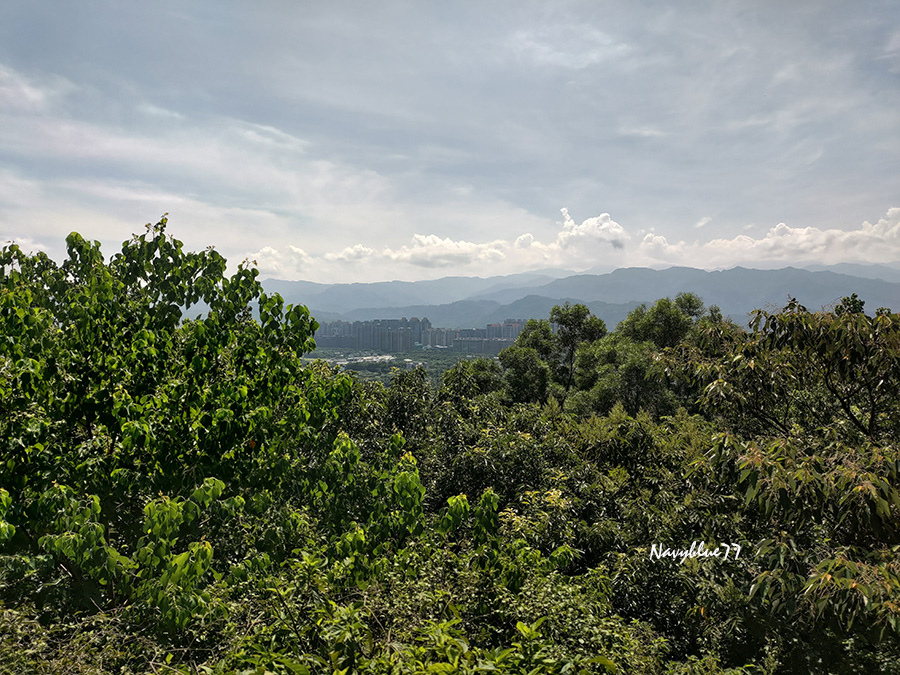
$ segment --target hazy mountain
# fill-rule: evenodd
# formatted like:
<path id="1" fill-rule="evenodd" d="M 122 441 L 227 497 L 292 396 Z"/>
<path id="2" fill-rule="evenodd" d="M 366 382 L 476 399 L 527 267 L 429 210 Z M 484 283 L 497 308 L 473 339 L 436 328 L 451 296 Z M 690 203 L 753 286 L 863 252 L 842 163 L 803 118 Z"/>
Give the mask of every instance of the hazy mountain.
<path id="1" fill-rule="evenodd" d="M 530 295 L 503 306 L 495 301 L 479 300 L 467 300 L 437 305 L 415 305 L 400 307 L 367 308 L 354 310 L 339 316 L 311 309 L 312 315 L 321 323 L 338 319 L 349 321 L 362 321 L 378 319 L 421 318 L 427 317 L 433 326 L 451 328 L 483 328 L 486 324 L 501 323 L 507 319 L 547 318 L 553 306 L 567 301 L 573 303 L 583 302 L 612 329 L 640 303 L 634 302 L 619 304 L 596 301 L 590 302 L 575 298 L 556 298 Z"/>
<path id="2" fill-rule="evenodd" d="M 261 282 L 268 291 L 280 293 L 286 302 L 321 308 L 330 314 L 341 314 L 356 310 L 419 305 L 446 304 L 468 299 L 482 293 L 540 286 L 562 276 L 570 275 L 571 271 L 549 269 L 510 275 L 484 278 L 451 276 L 439 279 L 414 282 L 393 281 L 389 282 L 320 284 L 304 281 L 289 281 L 270 279 Z M 513 292 L 517 299 L 526 294 Z"/>
<path id="3" fill-rule="evenodd" d="M 504 320 L 510 318 L 526 319 L 533 318 L 547 318 L 553 306 L 566 302 L 587 304 L 594 315 L 603 319 L 609 329 L 612 329 L 640 304 L 634 301 L 626 303 L 608 303 L 600 301 L 586 301 L 575 297 L 556 298 L 534 295 L 530 295 L 499 307 L 486 317 L 486 321 L 482 325 L 489 323 L 500 323 Z"/>
<path id="4" fill-rule="evenodd" d="M 791 296 L 812 310 L 817 310 L 831 305 L 855 291 L 872 310 L 880 306 L 897 307 L 900 303 L 900 284 L 830 272 L 814 272 L 792 268 L 773 270 L 755 270 L 738 267 L 729 270 L 709 272 L 690 268 L 679 267 L 662 270 L 639 268 L 621 269 L 607 275 L 581 275 L 553 281 L 539 289 L 540 294 L 552 297 L 579 297 L 587 301 L 596 300 L 617 303 L 633 300 L 649 302 L 661 297 L 673 297 L 680 291 L 694 292 L 702 297 L 707 305 L 716 304 L 727 314 L 738 320 L 755 308 L 771 309 L 783 307 Z"/>
<path id="5" fill-rule="evenodd" d="M 357 309 L 344 314 L 342 318 L 347 321 L 361 321 L 377 319 L 423 318 L 427 317 L 434 327 L 461 328 L 484 327 L 488 322 L 485 318 L 491 315 L 502 306 L 495 301 L 475 300 L 463 300 L 450 303 L 431 305 L 417 305 L 398 307 L 366 308 Z"/>
<path id="6" fill-rule="evenodd" d="M 642 303 L 635 301 L 619 304 L 615 304 L 598 301 L 593 301 L 586 303 L 593 314 L 604 320 L 608 330 L 614 330 L 619 323 L 626 318 L 629 313 Z"/>
<path id="7" fill-rule="evenodd" d="M 585 303 L 612 328 L 636 306 L 685 291 L 697 293 L 707 305 L 715 304 L 742 324 L 753 309 L 778 309 L 793 297 L 812 310 L 828 307 L 854 292 L 865 301 L 867 310 L 872 311 L 882 306 L 900 310 L 900 283 L 883 279 L 895 273 L 900 280 L 900 266 L 878 265 L 841 265 L 834 268 L 858 272 L 855 276 L 830 270 L 816 271 L 789 267 L 775 270 L 737 268 L 712 272 L 686 267 L 674 267 L 663 270 L 644 268 L 622 268 L 606 274 L 581 274 L 555 278 L 549 273 L 528 273 L 491 278 L 455 277 L 417 282 L 387 282 L 368 284 L 321 284 L 268 280 L 263 283 L 267 290 L 279 292 L 289 302 L 306 304 L 318 321 L 426 317 L 436 326 L 460 328 L 479 327 L 509 318 L 546 318 L 553 305 L 566 301 Z"/>
<path id="8" fill-rule="evenodd" d="M 812 271 L 830 271 L 843 274 L 865 278 L 874 279 L 880 279 L 891 282 L 900 282 L 900 262 L 892 262 L 894 263 L 878 264 L 842 263 L 828 266 L 822 265 L 813 265 L 805 266 L 805 269 Z"/>
<path id="9" fill-rule="evenodd" d="M 582 301 L 577 298 L 556 298 L 534 295 L 527 295 L 508 304 L 500 305 L 488 318 L 487 323 L 500 323 L 506 319 L 516 319 L 547 318 L 553 306 L 568 301 L 574 304 Z"/>

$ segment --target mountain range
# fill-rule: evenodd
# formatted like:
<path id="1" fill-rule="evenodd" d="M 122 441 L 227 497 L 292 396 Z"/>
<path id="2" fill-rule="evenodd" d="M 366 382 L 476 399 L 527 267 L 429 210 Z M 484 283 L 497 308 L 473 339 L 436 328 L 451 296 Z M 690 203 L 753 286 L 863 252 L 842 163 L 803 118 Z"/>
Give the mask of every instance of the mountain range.
<path id="1" fill-rule="evenodd" d="M 812 310 L 829 307 L 854 292 L 865 301 L 868 312 L 882 306 L 900 310 L 900 263 L 885 265 L 847 264 L 809 268 L 753 269 L 738 267 L 717 272 L 679 266 L 661 270 L 646 268 L 621 268 L 607 274 L 579 274 L 564 270 L 546 270 L 486 278 L 457 276 L 428 281 L 324 284 L 305 281 L 266 280 L 262 283 L 267 292 L 279 292 L 286 302 L 306 304 L 318 322 L 427 317 L 435 327 L 458 328 L 482 327 L 509 318 L 546 318 L 553 306 L 567 301 L 584 303 L 612 329 L 637 306 L 686 291 L 698 294 L 707 305 L 718 305 L 724 314 L 744 325 L 753 309 L 775 310 L 784 306 L 791 296 Z"/>

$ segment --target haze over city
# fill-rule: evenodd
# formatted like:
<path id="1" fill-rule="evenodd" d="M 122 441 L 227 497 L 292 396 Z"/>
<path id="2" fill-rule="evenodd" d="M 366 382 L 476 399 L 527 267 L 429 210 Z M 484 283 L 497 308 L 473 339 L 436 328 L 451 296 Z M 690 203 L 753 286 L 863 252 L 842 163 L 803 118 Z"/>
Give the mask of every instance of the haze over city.
<path id="1" fill-rule="evenodd" d="M 900 255 L 900 4 L 886 0 L 859 2 L 757 2 L 623 3 L 604 2 L 300 3 L 177 2 L 137 3 L 6 0 L 0 7 L 0 238 L 62 259 L 65 235 L 74 230 L 103 243 L 106 255 L 168 211 L 169 231 L 194 250 L 213 245 L 233 263 L 254 259 L 264 277 L 324 282 L 432 279 L 450 275 L 498 275 L 545 268 L 604 271 L 631 265 L 717 268 L 848 262 L 896 262 Z"/>

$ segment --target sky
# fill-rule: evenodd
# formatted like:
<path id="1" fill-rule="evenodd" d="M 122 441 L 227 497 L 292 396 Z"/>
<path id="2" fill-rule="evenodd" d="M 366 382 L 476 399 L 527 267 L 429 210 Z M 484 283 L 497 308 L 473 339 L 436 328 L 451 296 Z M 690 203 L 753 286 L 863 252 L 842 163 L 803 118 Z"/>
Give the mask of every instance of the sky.
<path id="1" fill-rule="evenodd" d="M 168 212 L 168 232 L 194 251 L 213 246 L 235 265 L 246 258 L 266 277 L 330 282 L 432 279 L 450 275 L 489 276 L 547 268 L 603 271 L 625 266 L 725 268 L 900 261 L 900 4 L 894 0 L 691 1 L 451 1 L 314 2 L 202 0 L 146 3 L 96 0 L 4 0 L 0 5 L 0 240 L 62 260 L 69 231 L 100 241 L 107 256 Z"/>

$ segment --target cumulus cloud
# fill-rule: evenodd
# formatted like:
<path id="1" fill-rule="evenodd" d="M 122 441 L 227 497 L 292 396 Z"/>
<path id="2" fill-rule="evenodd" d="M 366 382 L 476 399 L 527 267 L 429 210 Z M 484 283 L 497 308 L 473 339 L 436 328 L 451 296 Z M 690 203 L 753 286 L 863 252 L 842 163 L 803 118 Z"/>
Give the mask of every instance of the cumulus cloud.
<path id="1" fill-rule="evenodd" d="M 256 262 L 264 275 L 280 278 L 344 278 L 352 271 L 354 279 L 368 276 L 383 279 L 386 269 L 397 279 L 408 275 L 402 270 L 456 270 L 469 274 L 503 274 L 546 266 L 557 266 L 575 270 L 630 265 L 686 265 L 711 269 L 740 265 L 776 267 L 799 262 L 834 263 L 847 261 L 888 262 L 900 259 L 900 208 L 893 208 L 875 223 L 864 222 L 859 228 L 851 230 L 809 227 L 793 227 L 781 222 L 759 238 L 743 234 L 732 237 L 690 242 L 674 240 L 654 231 L 647 232 L 635 245 L 626 229 L 605 213 L 577 223 L 564 207 L 555 239 L 543 243 L 528 231 L 511 240 L 499 239 L 486 242 L 476 242 L 435 235 L 415 234 L 406 245 L 376 248 L 360 243 L 339 250 L 316 254 L 294 246 L 278 248 L 266 246 L 246 256 Z M 710 219 L 702 218 L 697 225 L 701 227 Z"/>
<path id="2" fill-rule="evenodd" d="M 326 253 L 324 257 L 328 260 L 333 261 L 345 261 L 360 260 L 371 257 L 376 254 L 375 250 L 360 244 L 344 248 L 342 251 L 335 253 Z"/>
<path id="3" fill-rule="evenodd" d="M 477 262 L 494 262 L 503 260 L 506 256 L 503 249 L 508 247 L 507 242 L 500 240 L 481 244 L 448 238 L 441 238 L 435 235 L 425 235 L 415 234 L 411 246 L 404 246 L 395 250 L 385 248 L 381 256 L 391 260 L 423 267 L 436 267 L 467 266 Z"/>
<path id="4" fill-rule="evenodd" d="M 458 266 L 467 266 L 477 263 L 500 261 L 506 257 L 503 249 L 508 245 L 503 241 L 495 241 L 481 244 L 431 235 L 414 234 L 410 245 L 404 245 L 398 248 L 385 247 L 379 251 L 359 243 L 337 252 L 326 253 L 321 257 L 331 262 L 374 261 L 407 263 L 414 266 L 428 268 Z"/>
<path id="5" fill-rule="evenodd" d="M 459 268 L 474 273 L 502 274 L 545 265 L 581 266 L 596 263 L 598 251 L 622 250 L 629 237 L 625 230 L 606 213 L 579 223 L 575 222 L 564 207 L 564 219 L 554 240 L 544 244 L 528 231 L 511 240 L 501 239 L 485 242 L 475 242 L 430 234 L 414 234 L 409 243 L 398 247 L 387 246 L 378 249 L 359 243 L 335 252 L 325 252 L 318 260 L 337 265 L 351 263 L 361 266 L 391 263 L 396 268 L 397 263 L 422 269 Z"/>
<path id="6" fill-rule="evenodd" d="M 266 245 L 256 252 L 248 253 L 246 258 L 256 264 L 262 275 L 281 278 L 295 278 L 309 272 L 310 267 L 314 264 L 314 258 L 298 247 L 289 244 L 286 251 L 281 251 Z"/>
<path id="7" fill-rule="evenodd" d="M 484 243 L 477 243 L 430 235 L 415 234 L 409 244 L 394 248 L 387 246 L 377 250 L 361 243 L 335 251 L 314 256 L 292 245 L 286 252 L 267 246 L 246 256 L 256 262 L 262 275 L 281 278 L 301 278 L 315 272 L 325 278 L 343 277 L 351 264 L 356 278 L 376 269 L 383 276 L 385 268 L 400 276 L 404 276 L 399 265 L 408 265 L 418 269 L 465 268 L 480 270 L 482 265 L 489 266 L 501 263 L 507 258 L 508 243 L 501 240 Z"/>
<path id="8" fill-rule="evenodd" d="M 310 262 L 312 259 L 303 249 L 290 245 L 289 249 L 291 253 L 295 258 L 300 261 L 306 263 Z"/>
<path id="9" fill-rule="evenodd" d="M 873 224 L 866 221 L 858 229 L 846 230 L 832 228 L 792 227 L 782 222 L 771 228 L 760 239 L 743 234 L 729 239 L 718 238 L 703 242 L 687 243 L 683 241 L 670 242 L 665 236 L 647 233 L 638 246 L 637 255 L 640 259 L 676 264 L 701 265 L 705 267 L 750 264 L 787 263 L 798 261 L 832 264 L 839 262 L 888 262 L 900 259 L 900 208 L 891 208 L 884 217 Z"/>
<path id="10" fill-rule="evenodd" d="M 612 220 L 608 213 L 604 213 L 599 216 L 587 219 L 578 225 L 572 218 L 565 207 L 560 210 L 564 217 L 563 230 L 559 233 L 556 243 L 563 248 L 576 244 L 580 244 L 586 241 L 603 241 L 607 242 L 617 249 L 623 249 L 629 237 L 622 226 Z"/>
<path id="11" fill-rule="evenodd" d="M 531 247 L 534 242 L 534 237 L 530 233 L 526 233 L 517 237 L 514 243 L 514 247 L 522 249 Z"/>
<path id="12" fill-rule="evenodd" d="M 29 237 L 13 236 L 8 236 L 4 233 L 0 233 L 0 248 L 13 244 L 17 245 L 27 254 L 34 254 L 38 252 L 47 252 L 47 248 L 44 244 Z"/>

